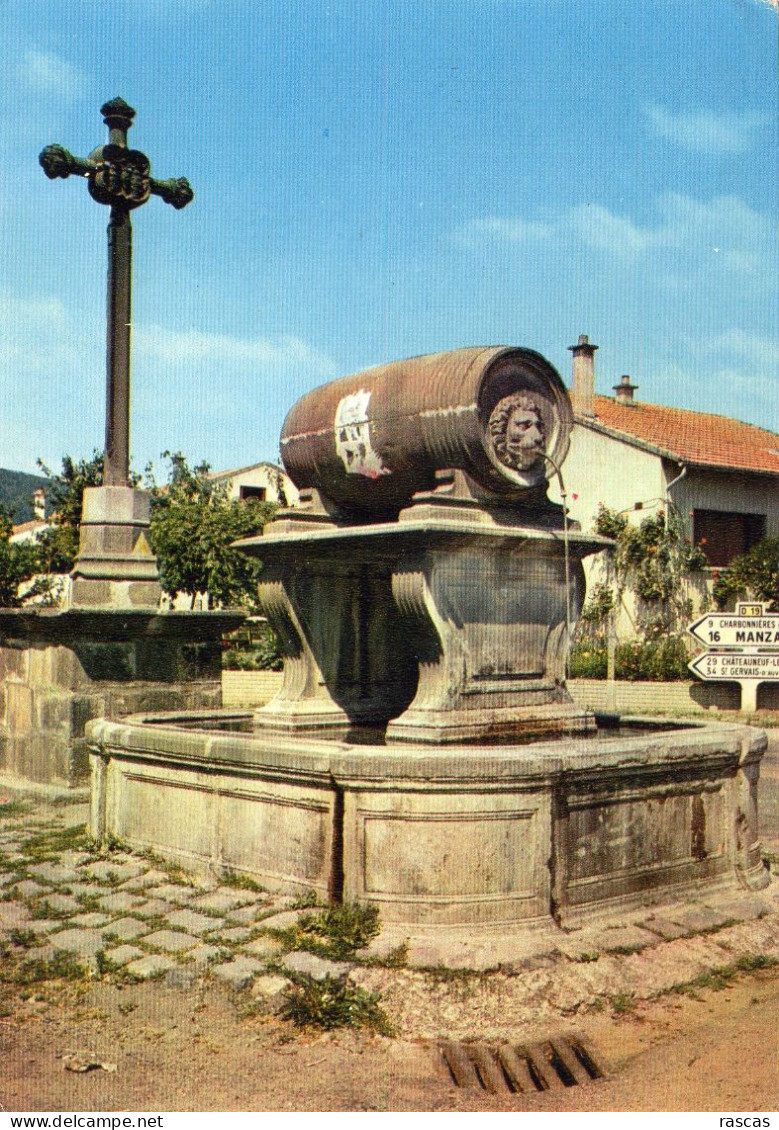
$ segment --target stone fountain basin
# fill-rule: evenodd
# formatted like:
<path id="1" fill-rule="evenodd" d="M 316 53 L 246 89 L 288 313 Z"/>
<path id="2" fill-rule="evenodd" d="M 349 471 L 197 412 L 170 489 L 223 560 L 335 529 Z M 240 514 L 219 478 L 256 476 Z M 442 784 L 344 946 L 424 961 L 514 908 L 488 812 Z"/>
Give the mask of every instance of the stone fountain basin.
<path id="1" fill-rule="evenodd" d="M 272 890 L 297 894 L 313 890 L 320 899 L 360 900 L 377 905 L 387 926 L 410 930 L 511 934 L 542 926 L 571 927 L 640 906 L 719 891 L 763 887 L 767 881 L 758 840 L 757 783 L 766 734 L 748 726 L 721 723 L 683 724 L 644 719 L 601 718 L 599 732 L 589 737 L 563 737 L 520 745 L 386 745 L 252 731 L 251 712 L 137 714 L 120 721 L 94 720 L 86 728 L 93 772 L 91 830 L 98 839 L 116 838 L 194 871 L 243 874 Z"/>

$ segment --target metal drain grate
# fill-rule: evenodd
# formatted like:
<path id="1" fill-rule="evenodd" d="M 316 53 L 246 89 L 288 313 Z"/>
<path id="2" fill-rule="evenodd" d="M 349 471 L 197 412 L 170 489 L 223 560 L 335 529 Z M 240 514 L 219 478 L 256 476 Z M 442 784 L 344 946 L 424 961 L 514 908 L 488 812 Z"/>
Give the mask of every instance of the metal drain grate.
<path id="1" fill-rule="evenodd" d="M 491 1093 L 534 1093 L 574 1086 L 604 1077 L 604 1073 L 591 1053 L 577 1037 L 561 1037 L 528 1046 L 513 1047 L 507 1043 L 493 1047 L 481 1042 L 441 1043 L 441 1051 L 454 1083 L 463 1088 L 481 1088 Z"/>

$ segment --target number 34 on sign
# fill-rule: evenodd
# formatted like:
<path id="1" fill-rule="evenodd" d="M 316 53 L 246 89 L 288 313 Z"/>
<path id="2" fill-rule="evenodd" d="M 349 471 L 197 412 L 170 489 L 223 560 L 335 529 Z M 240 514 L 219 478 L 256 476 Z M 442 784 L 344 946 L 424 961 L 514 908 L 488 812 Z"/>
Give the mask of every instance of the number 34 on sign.
<path id="1" fill-rule="evenodd" d="M 698 656 L 688 664 L 689 669 L 702 680 L 740 682 L 742 691 L 741 710 L 756 710 L 757 688 L 762 681 L 779 681 L 779 613 L 768 612 L 764 602 L 744 603 L 737 604 L 735 613 L 709 614 L 692 623 L 687 630 L 710 650 Z"/>

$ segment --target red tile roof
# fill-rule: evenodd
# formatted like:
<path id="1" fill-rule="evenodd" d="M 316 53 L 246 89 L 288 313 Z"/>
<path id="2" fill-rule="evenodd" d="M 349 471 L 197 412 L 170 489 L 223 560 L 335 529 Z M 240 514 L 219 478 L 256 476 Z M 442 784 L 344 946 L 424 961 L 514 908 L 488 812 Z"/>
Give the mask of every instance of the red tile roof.
<path id="1" fill-rule="evenodd" d="M 605 396 L 595 395 L 595 418 L 576 416 L 578 421 L 617 437 L 626 439 L 676 461 L 693 465 L 779 474 L 779 434 L 726 417 L 639 402 L 627 406 Z"/>
<path id="2" fill-rule="evenodd" d="M 12 535 L 18 535 L 29 531 L 39 527 L 42 528 L 47 528 L 50 523 L 46 521 L 38 519 L 33 519 L 23 523 L 12 526 Z"/>

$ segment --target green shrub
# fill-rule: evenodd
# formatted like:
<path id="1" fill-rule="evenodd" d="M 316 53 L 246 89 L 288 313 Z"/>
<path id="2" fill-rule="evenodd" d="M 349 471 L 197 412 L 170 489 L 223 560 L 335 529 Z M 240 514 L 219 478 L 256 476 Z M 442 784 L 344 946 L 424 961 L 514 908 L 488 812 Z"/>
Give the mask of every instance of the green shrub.
<path id="1" fill-rule="evenodd" d="M 297 977 L 296 982 L 287 992 L 287 998 L 281 1014 L 283 1018 L 291 1020 L 298 1027 L 312 1026 L 326 1030 L 330 1030 L 341 1027 L 366 1028 L 388 1036 L 394 1034 L 391 1022 L 378 1003 L 379 995 L 350 984 L 344 976 L 336 978 L 328 976 L 319 981 L 302 974 Z"/>
<path id="2" fill-rule="evenodd" d="M 647 641 L 635 641 L 617 645 L 615 657 L 615 677 L 620 680 L 633 681 L 653 681 L 664 682 L 689 680 L 690 676 L 687 666 L 690 658 L 688 645 L 684 636 L 671 635 Z M 584 640 L 578 643 L 571 649 L 569 660 L 569 678 L 605 679 L 607 675 L 607 647 L 605 642 Z"/>
<path id="3" fill-rule="evenodd" d="M 252 629 L 251 638 L 231 641 L 222 654 L 222 665 L 224 669 L 237 670 L 282 670 L 283 660 L 276 635 L 268 623 Z"/>
<path id="4" fill-rule="evenodd" d="M 690 656 L 685 637 L 669 635 L 660 639 L 618 645 L 616 652 L 616 677 L 627 681 L 658 681 L 663 682 L 688 680 L 690 676 L 687 666 Z"/>
<path id="5" fill-rule="evenodd" d="M 605 643 L 586 640 L 573 645 L 569 653 L 568 666 L 568 673 L 570 678 L 606 679 L 607 675 L 607 648 Z"/>
<path id="6" fill-rule="evenodd" d="M 779 537 L 774 536 L 765 538 L 746 553 L 734 559 L 728 568 L 721 571 L 714 584 L 713 595 L 718 608 L 722 610 L 742 598 L 769 602 L 769 611 L 779 611 Z"/>

